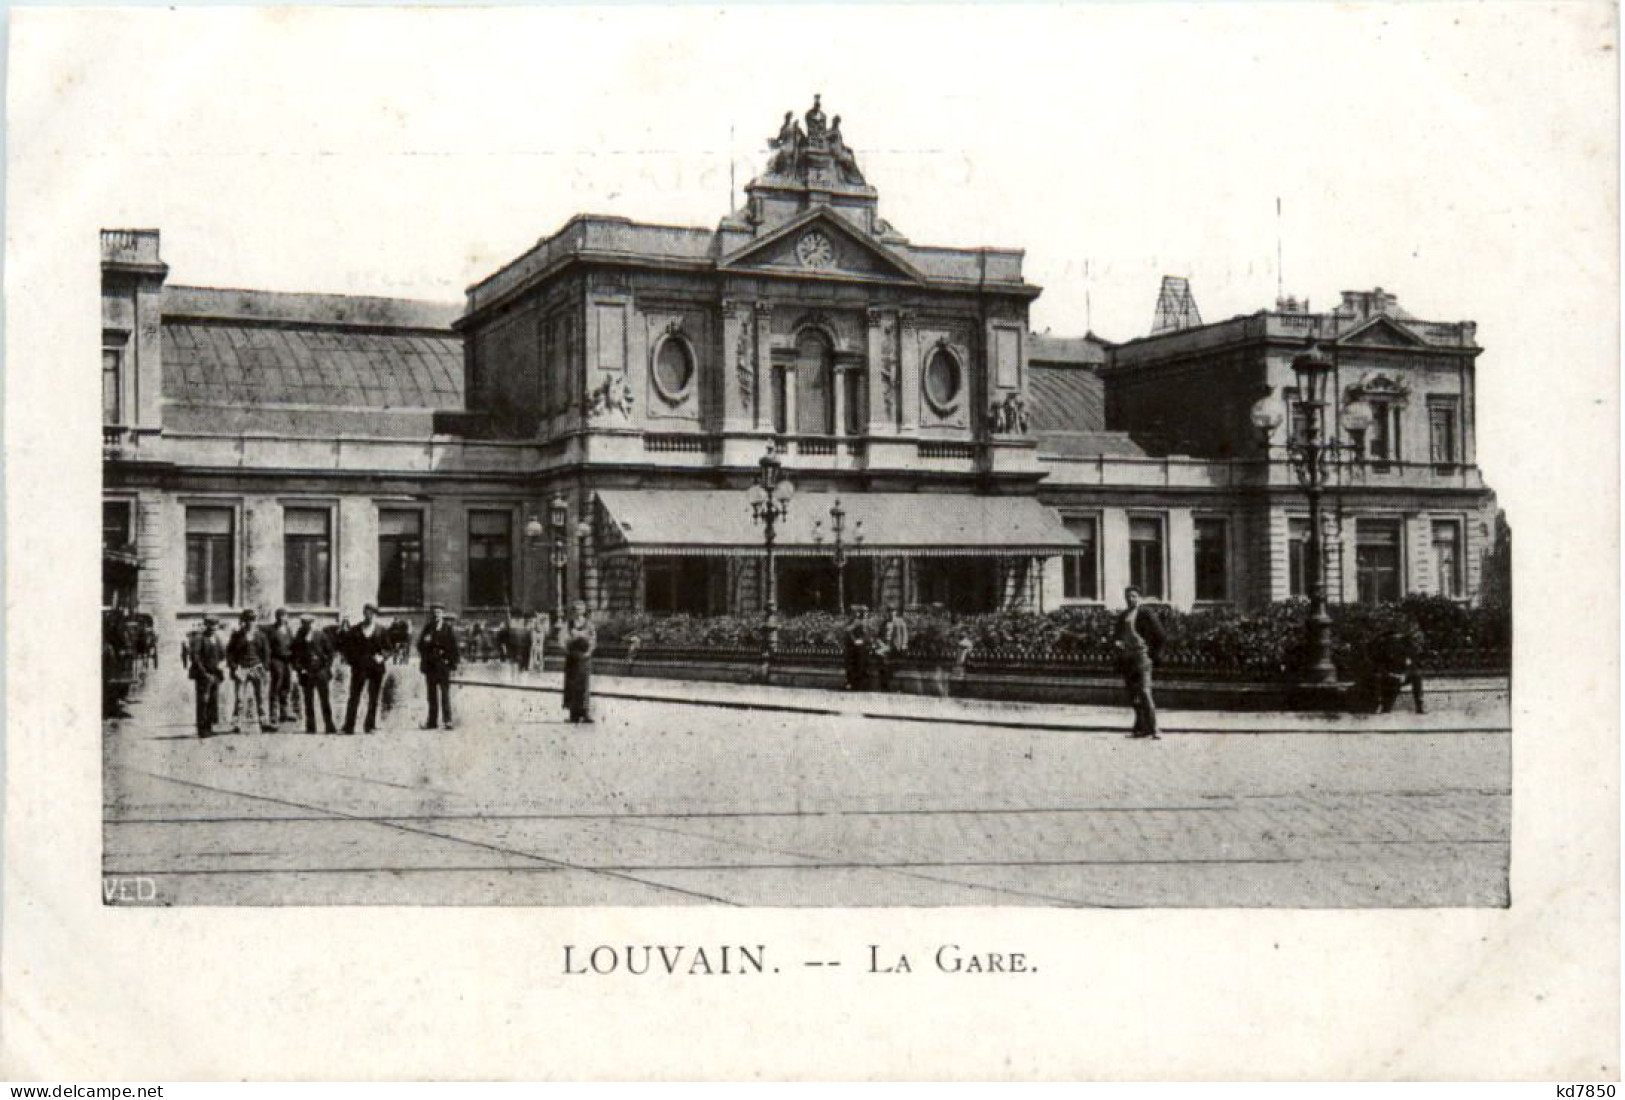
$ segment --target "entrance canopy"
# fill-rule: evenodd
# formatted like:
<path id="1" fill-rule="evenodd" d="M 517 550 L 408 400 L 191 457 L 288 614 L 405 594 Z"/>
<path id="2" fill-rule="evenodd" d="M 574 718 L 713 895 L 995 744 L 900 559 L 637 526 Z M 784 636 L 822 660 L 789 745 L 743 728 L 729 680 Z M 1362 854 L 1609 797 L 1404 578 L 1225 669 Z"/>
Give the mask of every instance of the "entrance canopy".
<path id="1" fill-rule="evenodd" d="M 1047 556 L 1083 548 L 1054 512 L 1033 499 L 944 494 L 855 492 L 848 494 L 811 492 L 796 494 L 776 532 L 776 552 L 792 555 L 829 554 L 833 543 L 830 511 L 838 498 L 845 512 L 843 546 L 853 555 L 1020 557 Z M 610 537 L 607 549 L 639 555 L 759 556 L 763 550 L 763 531 L 753 520 L 745 492 L 720 490 L 666 491 L 601 490 L 597 493 Z"/>

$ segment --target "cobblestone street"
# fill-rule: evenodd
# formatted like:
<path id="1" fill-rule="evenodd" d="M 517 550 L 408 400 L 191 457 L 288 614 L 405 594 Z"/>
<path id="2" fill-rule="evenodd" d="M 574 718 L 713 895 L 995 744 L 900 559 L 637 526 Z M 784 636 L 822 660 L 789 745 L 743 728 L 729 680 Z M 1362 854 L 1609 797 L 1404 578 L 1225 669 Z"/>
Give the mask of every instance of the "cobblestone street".
<path id="1" fill-rule="evenodd" d="M 1246 716 L 1223 715 L 1236 732 L 1174 733 L 1153 744 L 1123 738 L 1124 714 L 1094 708 L 1103 728 L 1087 732 L 825 714 L 796 714 L 601 698 L 596 726 L 570 726 L 552 693 L 459 686 L 456 731 L 422 731 L 417 671 L 394 670 L 396 701 L 377 734 L 346 737 L 285 732 L 193 738 L 186 685 L 158 677 L 130 719 L 106 727 L 105 874 L 149 878 L 158 904 L 392 904 L 897 906 L 901 905 L 1222 906 L 1493 906 L 1507 903 L 1510 759 L 1505 723 L 1479 721 L 1480 732 L 1435 719 L 1436 731 L 1405 731 L 1401 723 L 1353 733 L 1360 720 L 1318 721 L 1331 732 L 1260 732 L 1239 727 Z M 1282 725 L 1280 715 L 1260 715 L 1259 729 Z"/>

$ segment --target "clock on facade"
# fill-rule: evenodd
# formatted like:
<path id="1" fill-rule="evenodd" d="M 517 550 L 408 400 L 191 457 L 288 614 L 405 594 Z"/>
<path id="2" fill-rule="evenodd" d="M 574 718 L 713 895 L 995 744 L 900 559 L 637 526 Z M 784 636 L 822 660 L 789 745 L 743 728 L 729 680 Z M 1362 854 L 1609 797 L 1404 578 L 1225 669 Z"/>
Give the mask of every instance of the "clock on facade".
<path id="1" fill-rule="evenodd" d="M 815 230 L 804 234 L 796 244 L 796 255 L 804 266 L 816 268 L 828 267 L 833 263 L 834 257 L 833 247 L 828 237 L 821 232 Z"/>

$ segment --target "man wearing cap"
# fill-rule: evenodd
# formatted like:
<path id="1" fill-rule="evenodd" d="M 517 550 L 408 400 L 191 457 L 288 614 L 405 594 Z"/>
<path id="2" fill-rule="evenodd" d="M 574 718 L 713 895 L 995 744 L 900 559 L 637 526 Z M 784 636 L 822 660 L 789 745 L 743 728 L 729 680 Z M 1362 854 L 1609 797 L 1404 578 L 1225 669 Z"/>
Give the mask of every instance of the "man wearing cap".
<path id="1" fill-rule="evenodd" d="M 450 680 L 460 661 L 458 642 L 452 626 L 445 618 L 443 605 L 435 604 L 431 606 L 432 619 L 424 626 L 417 643 L 423 673 L 427 681 L 428 701 L 428 717 L 423 729 L 435 729 L 444 715 L 444 730 L 452 730 L 453 722 L 450 695 Z"/>
<path id="2" fill-rule="evenodd" d="M 242 611 L 239 629 L 233 633 L 226 647 L 226 656 L 236 687 L 236 702 L 232 732 L 240 732 L 243 722 L 258 722 L 262 732 L 275 732 L 274 716 L 267 711 L 267 668 L 269 661 L 269 648 L 264 633 L 256 624 L 257 614 L 252 608 Z M 247 706 L 251 698 L 253 707 Z"/>
<path id="3" fill-rule="evenodd" d="M 376 731 L 378 700 L 384 678 L 389 644 L 383 627 L 377 620 L 377 608 L 369 603 L 363 607 L 363 621 L 351 627 L 345 647 L 345 656 L 350 669 L 350 683 L 343 732 L 353 734 L 362 691 L 366 690 L 368 701 L 364 730 L 368 734 Z"/>
<path id="4" fill-rule="evenodd" d="M 212 617 L 206 617 L 198 634 L 188 645 L 188 677 L 194 682 L 196 694 L 196 708 L 195 715 L 197 735 L 200 739 L 213 736 L 218 713 L 218 687 L 225 677 L 220 667 L 225 658 L 225 651 L 216 632 L 218 621 Z"/>
<path id="5" fill-rule="evenodd" d="M 293 631 L 287 621 L 287 611 L 279 607 L 275 612 L 273 622 L 263 630 L 269 654 L 267 663 L 270 683 L 270 710 L 273 718 L 279 722 L 288 722 L 292 720 L 289 710 L 292 693 L 292 651 Z"/>
<path id="6" fill-rule="evenodd" d="M 332 640 L 326 632 L 315 627 L 313 615 L 306 613 L 301 616 L 301 624 L 291 643 L 291 661 L 298 674 L 303 701 L 306 733 L 315 734 L 316 699 L 319 699 L 326 734 L 337 733 L 331 710 L 329 687 L 335 650 Z"/>

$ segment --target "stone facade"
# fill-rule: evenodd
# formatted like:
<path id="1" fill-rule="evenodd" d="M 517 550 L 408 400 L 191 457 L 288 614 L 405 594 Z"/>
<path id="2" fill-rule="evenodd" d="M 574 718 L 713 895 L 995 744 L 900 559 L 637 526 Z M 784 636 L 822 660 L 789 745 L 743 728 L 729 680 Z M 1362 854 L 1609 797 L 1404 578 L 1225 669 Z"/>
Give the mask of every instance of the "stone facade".
<path id="1" fill-rule="evenodd" d="M 1297 591 L 1294 553 L 1306 507 L 1289 471 L 1263 460 L 1248 415 L 1257 397 L 1291 387 L 1290 359 L 1313 337 L 1335 348 L 1338 392 L 1380 402 L 1389 416 L 1382 459 L 1348 471 L 1330 502 L 1332 598 L 1358 599 L 1364 585 L 1477 597 L 1481 559 L 1492 543 L 1493 500 L 1475 467 L 1473 325 L 1418 322 L 1385 293 L 1353 294 L 1327 315 L 1284 309 L 1121 343 L 1032 335 L 1027 311 L 1041 290 L 1024 279 L 1020 250 L 917 246 L 887 222 L 838 126 L 817 107 L 782 127 L 769 168 L 713 230 L 581 215 L 470 289 L 461 308 L 397 300 L 213 290 L 169 285 L 156 230 L 103 233 L 105 495 L 113 541 L 110 591 L 170 622 L 247 605 L 353 616 L 365 601 L 414 617 L 432 600 L 477 617 L 581 595 L 595 608 L 759 612 L 767 595 L 759 532 L 749 527 L 745 495 L 770 445 L 800 489 L 780 533 L 779 602 L 788 609 L 832 604 L 831 504 L 864 500 L 874 523 L 849 535 L 848 603 L 1042 609 L 1117 599 L 1132 580 L 1173 605 L 1256 605 Z M 605 503 L 644 494 L 694 503 L 663 518 L 658 539 Z M 981 522 L 999 531 L 956 529 L 945 517 L 973 499 Z M 717 538 L 706 513 L 732 504 L 733 534 Z M 557 536 L 567 559 L 561 582 L 549 560 Z M 550 527 L 555 500 L 569 517 L 562 533 Z"/>

